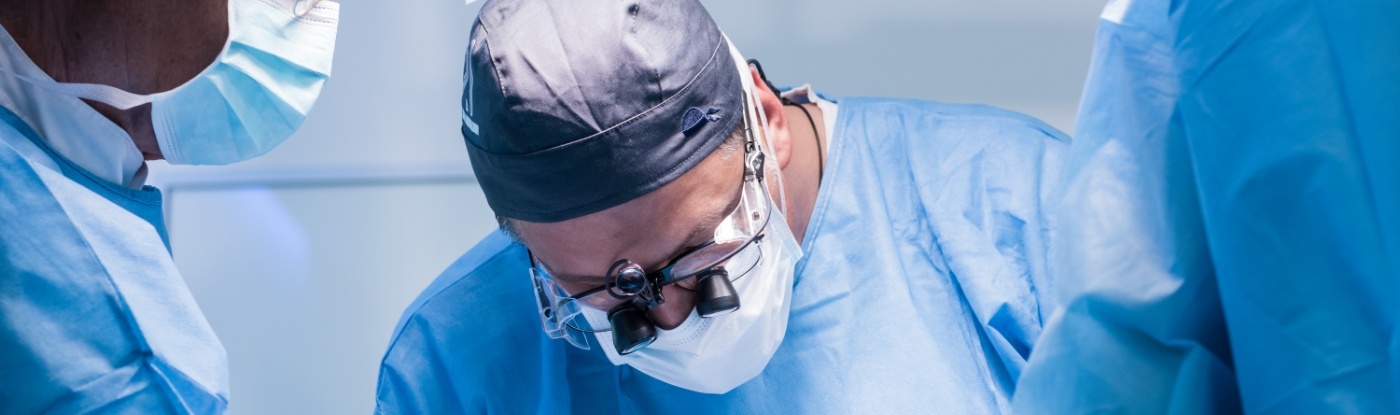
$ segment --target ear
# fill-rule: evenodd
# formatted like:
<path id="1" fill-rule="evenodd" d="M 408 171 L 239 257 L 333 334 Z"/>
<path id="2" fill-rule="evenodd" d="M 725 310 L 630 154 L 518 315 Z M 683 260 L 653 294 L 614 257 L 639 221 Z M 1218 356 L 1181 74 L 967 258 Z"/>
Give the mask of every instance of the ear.
<path id="1" fill-rule="evenodd" d="M 753 89 L 758 96 L 760 109 L 765 115 L 772 134 L 770 140 L 772 155 L 778 164 L 779 169 L 785 169 L 791 159 L 792 151 L 792 142 L 786 113 L 776 92 L 769 89 L 756 69 L 750 66 L 750 70 L 754 84 Z"/>

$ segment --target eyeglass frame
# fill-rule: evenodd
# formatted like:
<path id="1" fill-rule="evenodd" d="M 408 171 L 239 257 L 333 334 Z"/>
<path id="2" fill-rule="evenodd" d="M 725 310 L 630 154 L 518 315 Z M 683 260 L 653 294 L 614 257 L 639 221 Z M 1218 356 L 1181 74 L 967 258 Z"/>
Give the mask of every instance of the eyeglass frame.
<path id="1" fill-rule="evenodd" d="M 746 105 L 744 118 L 745 146 L 744 176 L 740 196 L 740 203 L 735 209 L 742 209 L 744 195 L 751 182 L 756 182 L 759 189 L 764 191 L 763 200 L 765 211 L 762 224 L 756 226 L 757 232 L 735 248 L 710 264 L 679 278 L 673 278 L 673 268 L 689 256 L 717 243 L 714 239 L 687 249 L 670 260 L 667 265 L 658 270 L 644 273 L 645 286 L 641 289 L 651 291 L 619 295 L 612 290 L 616 285 L 616 275 L 620 265 L 629 264 L 636 269 L 641 269 L 626 259 L 619 259 L 610 267 L 608 276 L 603 276 L 604 284 L 579 293 L 561 297 L 553 297 L 555 303 L 561 306 L 570 302 L 577 302 L 582 307 L 590 307 L 583 299 L 604 292 L 615 298 L 631 301 L 635 301 L 644 295 L 644 310 L 664 304 L 665 300 L 660 294 L 663 287 L 693 278 L 697 279 L 720 268 L 736 255 L 763 239 L 765 235 L 762 230 L 766 228 L 772 216 L 773 203 L 765 187 L 765 155 L 759 146 L 749 123 L 748 110 Z M 550 329 L 548 320 L 555 317 L 554 307 L 537 278 L 541 275 L 553 280 L 549 272 L 543 270 L 544 266 L 527 247 L 532 282 L 535 286 L 537 301 L 545 331 L 555 338 L 568 336 L 561 334 L 555 336 L 553 332 L 566 327 L 580 332 L 591 333 L 607 332 L 612 328 L 599 330 L 580 327 L 565 320 L 561 326 Z M 617 307 L 627 306 L 628 302 L 624 302 Z"/>

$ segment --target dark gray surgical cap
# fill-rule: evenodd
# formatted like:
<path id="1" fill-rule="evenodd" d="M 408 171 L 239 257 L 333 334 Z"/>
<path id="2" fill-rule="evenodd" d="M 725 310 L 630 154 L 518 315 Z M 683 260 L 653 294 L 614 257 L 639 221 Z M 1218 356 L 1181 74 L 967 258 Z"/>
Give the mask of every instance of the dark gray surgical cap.
<path id="1" fill-rule="evenodd" d="M 724 36 L 698 1 L 534 0 L 499 0 L 485 2 L 473 27 L 464 74 L 463 131 L 474 170 L 491 208 L 500 216 L 532 222 L 555 222 L 575 218 L 625 203 L 676 180 L 705 158 L 725 140 L 743 118 L 741 81 Z"/>

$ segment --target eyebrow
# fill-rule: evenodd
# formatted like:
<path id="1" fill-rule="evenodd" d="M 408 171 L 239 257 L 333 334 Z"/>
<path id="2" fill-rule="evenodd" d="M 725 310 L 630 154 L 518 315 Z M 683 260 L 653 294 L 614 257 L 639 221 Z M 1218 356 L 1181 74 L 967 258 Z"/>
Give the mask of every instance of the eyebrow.
<path id="1" fill-rule="evenodd" d="M 733 212 L 742 201 L 744 189 L 742 182 L 739 190 L 732 201 L 724 206 L 726 207 L 719 211 L 707 213 L 695 222 L 694 226 L 688 231 L 687 235 L 669 250 L 667 256 L 664 260 L 668 264 L 684 251 L 695 246 L 691 242 L 703 233 L 707 231 L 713 232 L 726 216 Z M 552 275 L 553 278 L 580 284 L 596 284 L 607 281 L 607 275 L 584 275 L 580 276 L 566 275 Z"/>
<path id="2" fill-rule="evenodd" d="M 725 217 L 732 213 L 742 201 L 744 188 L 742 182 L 739 190 L 735 197 L 731 202 L 726 204 L 723 210 L 708 213 L 704 216 L 695 222 L 695 224 L 684 238 L 668 252 L 667 262 L 674 260 L 675 257 L 685 251 L 695 246 L 692 242 L 703 233 L 708 232 L 713 233 L 719 224 L 723 221 Z"/>
<path id="3" fill-rule="evenodd" d="M 700 235 L 708 230 L 712 230 L 723 218 L 715 214 L 707 214 L 705 217 L 698 221 L 681 241 L 669 251 L 668 257 L 668 261 L 673 259 L 686 250 L 695 246 L 692 242 Z"/>

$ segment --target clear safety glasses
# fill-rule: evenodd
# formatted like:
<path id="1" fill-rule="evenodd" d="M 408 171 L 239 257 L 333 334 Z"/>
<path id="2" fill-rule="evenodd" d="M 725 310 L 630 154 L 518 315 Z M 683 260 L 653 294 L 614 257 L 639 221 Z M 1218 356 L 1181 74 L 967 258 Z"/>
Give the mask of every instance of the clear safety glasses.
<path id="1" fill-rule="evenodd" d="M 696 312 L 704 318 L 722 315 L 739 308 L 739 299 L 731 282 L 740 279 L 758 264 L 762 256 L 760 241 L 773 207 L 764 187 L 763 172 L 763 154 L 751 137 L 745 144 L 745 171 L 739 203 L 718 226 L 709 242 L 693 247 L 671 260 L 669 264 L 659 270 L 647 271 L 626 258 L 615 261 L 603 279 L 603 285 L 574 294 L 567 292 L 554 281 L 547 268 L 530 253 L 531 273 L 544 330 L 550 338 L 563 338 L 575 346 L 588 350 L 587 334 L 612 330 L 618 354 L 626 354 L 644 347 L 656 339 L 655 329 L 646 315 L 646 310 L 663 304 L 662 287 L 673 285 L 697 293 Z M 582 307 L 589 307 L 609 313 L 606 321 L 590 323 L 584 316 Z"/>

